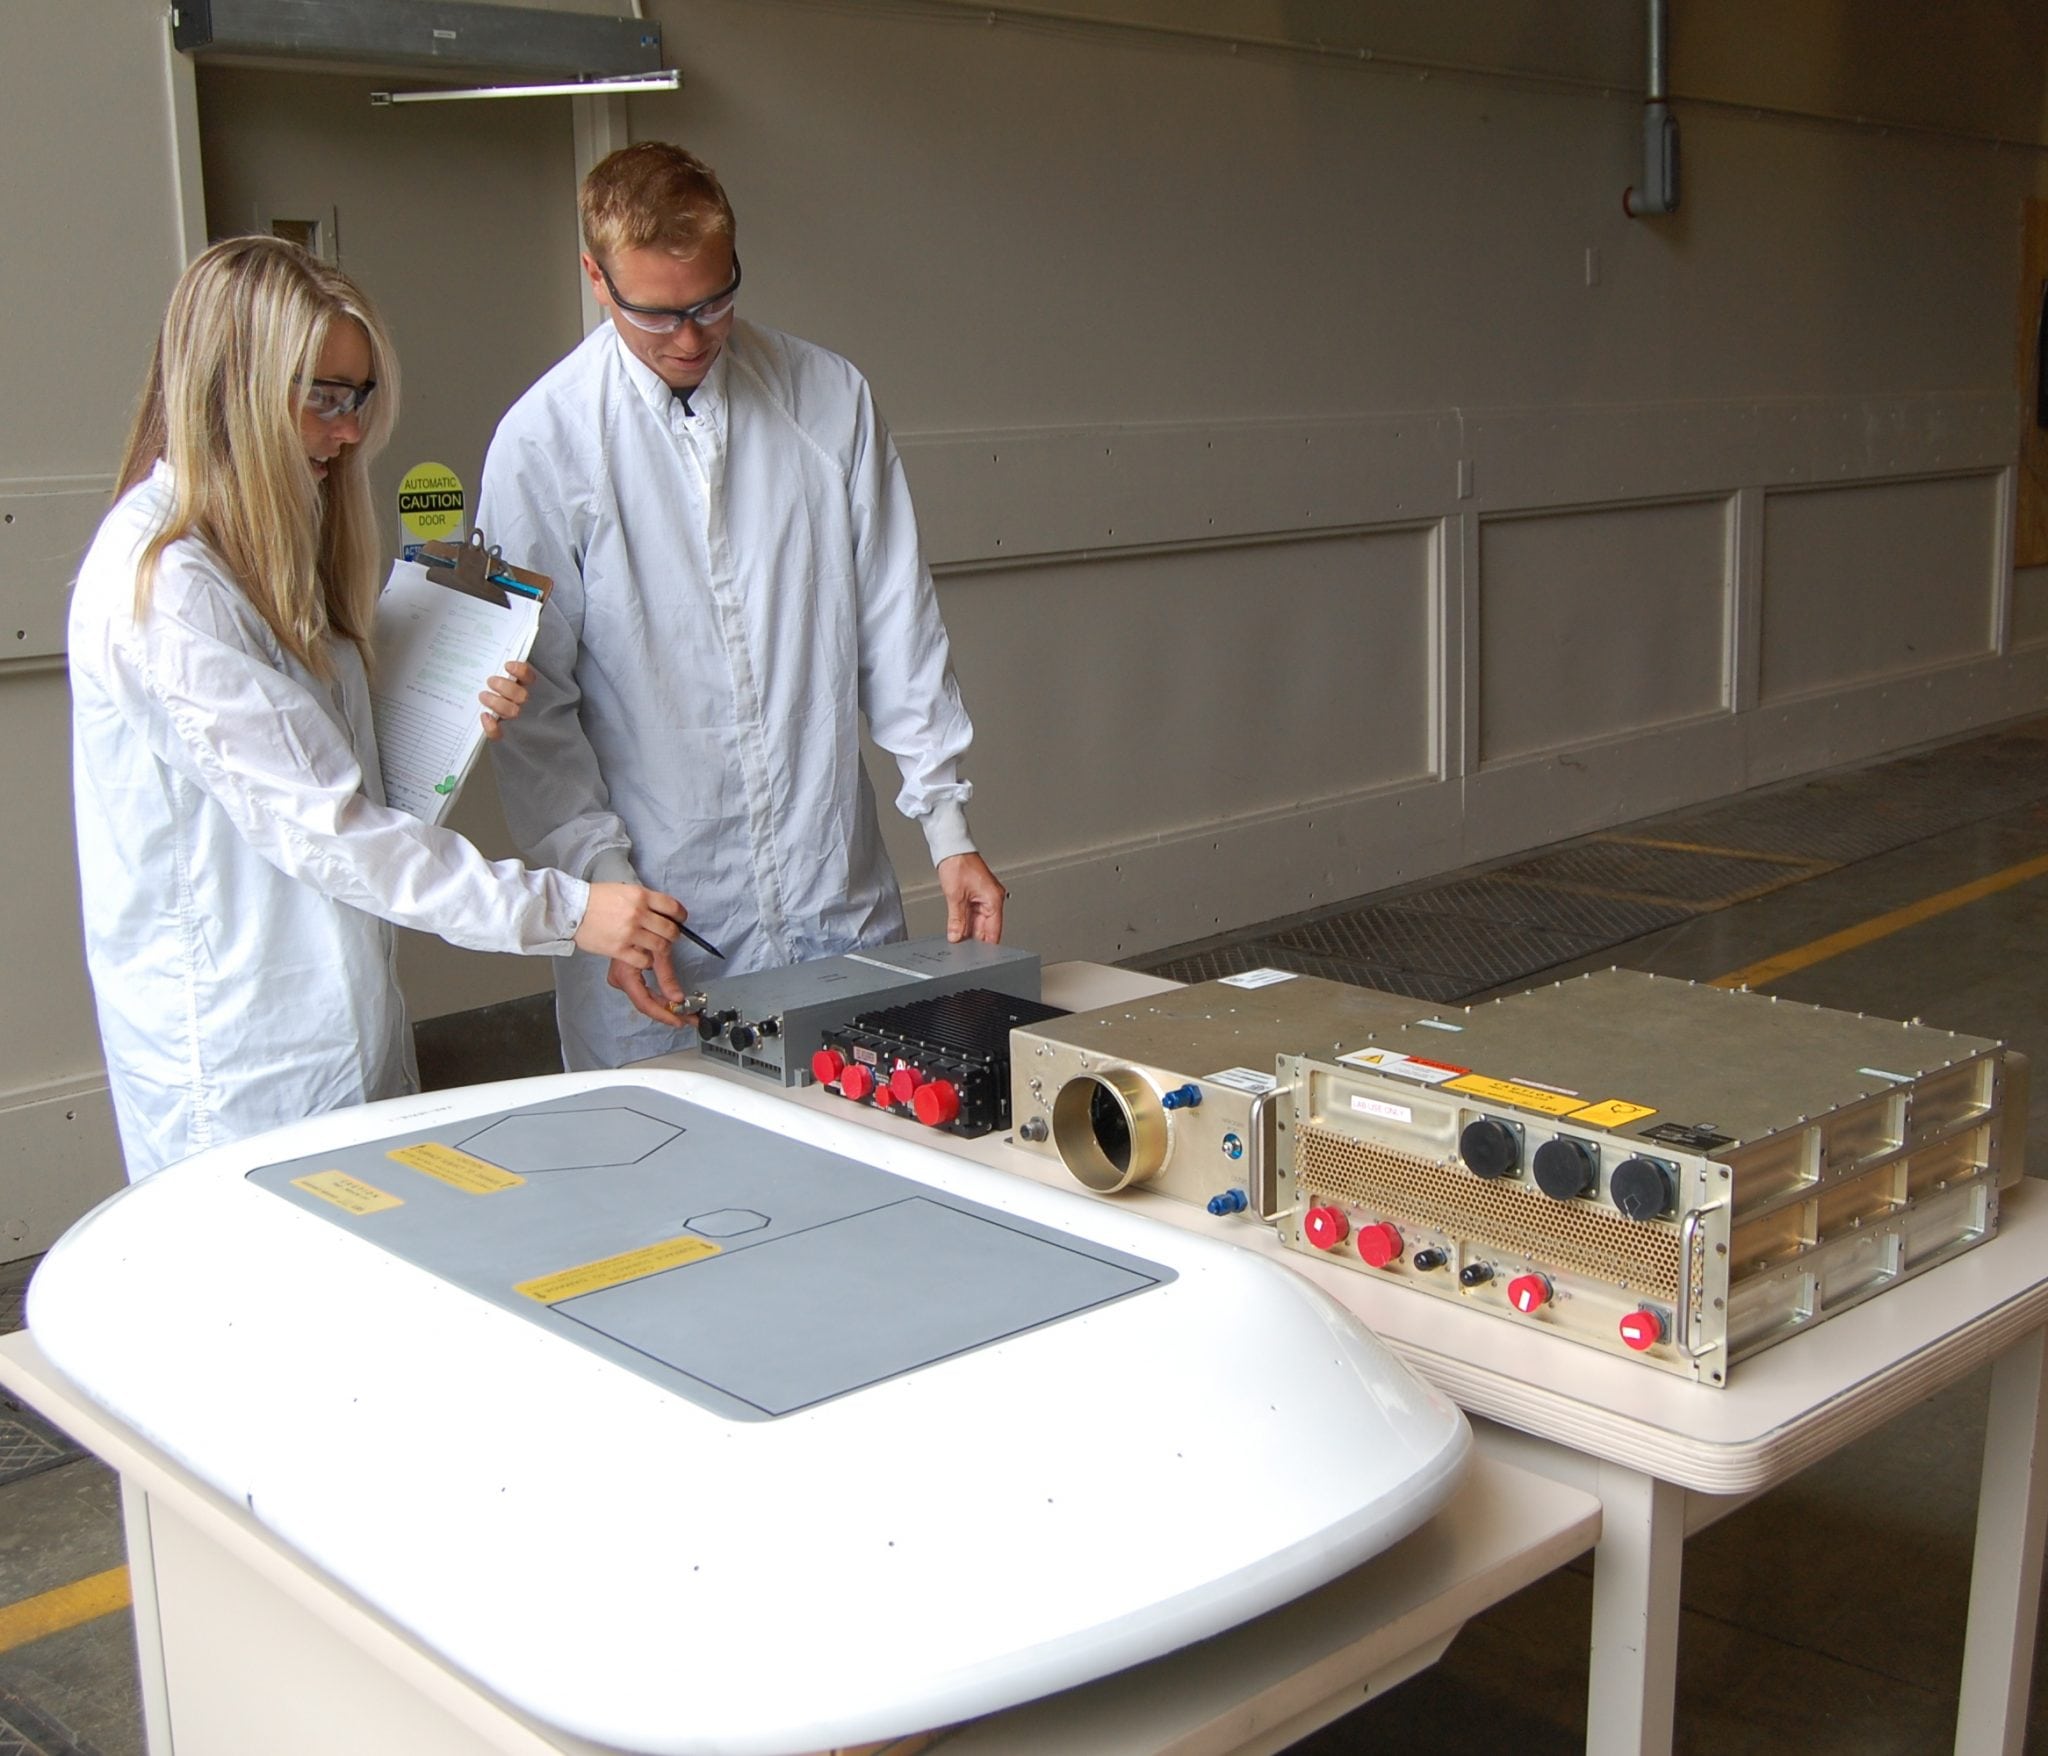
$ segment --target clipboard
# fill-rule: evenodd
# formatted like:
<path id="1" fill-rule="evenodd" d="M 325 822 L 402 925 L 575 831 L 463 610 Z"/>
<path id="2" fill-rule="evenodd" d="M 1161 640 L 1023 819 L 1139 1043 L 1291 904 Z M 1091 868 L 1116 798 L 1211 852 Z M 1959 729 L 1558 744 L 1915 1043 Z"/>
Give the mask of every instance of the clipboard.
<path id="1" fill-rule="evenodd" d="M 548 576 L 518 568 L 505 561 L 497 545 L 486 545 L 482 532 L 476 529 L 465 542 L 426 542 L 418 547 L 414 558 L 428 568 L 437 582 L 499 606 L 508 605 L 508 592 L 545 603 L 553 584 Z"/>
<path id="2" fill-rule="evenodd" d="M 509 659 L 524 659 L 531 649 L 552 583 L 548 576 L 514 566 L 477 531 L 465 542 L 423 543 L 412 558 L 396 561 L 378 605 L 373 639 L 376 661 L 371 674 L 372 705 L 384 802 L 433 824 L 443 821 L 484 743 L 476 696 Z"/>

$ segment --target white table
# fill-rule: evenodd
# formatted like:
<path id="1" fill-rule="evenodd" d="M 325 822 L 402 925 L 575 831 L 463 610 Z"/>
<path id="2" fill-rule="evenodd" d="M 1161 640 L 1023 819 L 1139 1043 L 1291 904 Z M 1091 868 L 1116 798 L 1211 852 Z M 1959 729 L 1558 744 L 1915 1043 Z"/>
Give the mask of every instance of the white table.
<path id="1" fill-rule="evenodd" d="M 1360 1316 L 1410 1364 L 1476 1417 L 1483 1450 L 1598 1494 L 1604 1523 L 1595 1558 L 1588 1756 L 1670 1756 L 1672 1741 L 1683 1538 L 1988 1363 L 1992 1378 L 1956 1748 L 1957 1756 L 2022 1756 L 2048 1523 L 2048 1190 L 2029 1181 L 2006 1193 L 1999 1236 L 1947 1265 L 1900 1285 L 1809 1332 L 1738 1364 L 1725 1390 L 1695 1385 L 1285 1249 L 1270 1230 L 1243 1216 L 1219 1221 L 1200 1208 L 1141 1190 L 1114 1197 L 1168 1223 L 1228 1236 L 1297 1270 Z M 1106 966 L 1064 963 L 1044 972 L 1047 1001 L 1084 1011 L 1175 985 Z M 1054 1160 L 990 1137 L 957 1143 L 961 1152 L 1039 1180 L 1079 1189 Z M 866 1108 L 855 1113 L 880 1128 L 915 1128 L 917 1124 Z M 852 1107 L 825 1092 L 803 1091 L 793 1101 Z"/>
<path id="2" fill-rule="evenodd" d="M 148 1749 L 160 1756 L 359 1756 L 369 1750 L 440 1756 L 617 1756 L 534 1721 L 490 1694 L 309 1563 L 233 1503 L 93 1404 L 49 1365 L 26 1332 L 0 1338 L 0 1382 L 112 1466 L 121 1476 Z M 1587 1492 L 1480 1457 L 1457 1497 L 1430 1523 L 1352 1574 L 1230 1633 L 1097 1682 L 954 1730 L 940 1742 L 944 1756 L 1024 1756 L 1057 1747 L 1067 1756 L 1202 1756 L 1276 1751 L 1434 1662 L 1467 1619 L 1589 1549 L 1599 1534 L 1599 1505 Z M 678 1716 L 687 1715 L 687 1676 L 678 1675 Z"/>

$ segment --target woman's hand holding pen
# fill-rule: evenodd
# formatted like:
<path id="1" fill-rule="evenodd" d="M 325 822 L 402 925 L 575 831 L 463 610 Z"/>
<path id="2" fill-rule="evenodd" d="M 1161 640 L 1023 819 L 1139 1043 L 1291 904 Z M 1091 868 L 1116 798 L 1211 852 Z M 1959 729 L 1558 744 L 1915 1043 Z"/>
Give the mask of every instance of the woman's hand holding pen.
<path id="1" fill-rule="evenodd" d="M 635 883 L 593 882 L 584 918 L 574 935 L 577 948 L 610 960 L 610 983 L 625 992 L 639 1011 L 666 1024 L 690 1022 L 678 1014 L 685 994 L 673 966 L 669 948 L 681 933 L 686 911 L 679 900 Z M 658 1002 L 649 989 L 644 973 L 652 969 L 661 997 Z"/>

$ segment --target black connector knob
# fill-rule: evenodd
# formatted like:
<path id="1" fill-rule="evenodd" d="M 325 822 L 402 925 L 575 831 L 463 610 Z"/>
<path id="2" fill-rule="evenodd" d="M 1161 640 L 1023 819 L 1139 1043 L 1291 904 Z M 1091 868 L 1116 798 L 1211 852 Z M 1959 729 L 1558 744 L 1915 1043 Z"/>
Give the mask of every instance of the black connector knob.
<path id="1" fill-rule="evenodd" d="M 1540 1145 L 1533 1154 L 1532 1169 L 1534 1180 L 1544 1194 L 1561 1201 L 1584 1197 L 1593 1191 L 1597 1178 L 1597 1155 L 1590 1145 L 1572 1137 L 1558 1136 Z"/>
<path id="2" fill-rule="evenodd" d="M 1472 1262 L 1460 1269 L 1458 1276 L 1459 1282 L 1463 1287 L 1471 1288 L 1485 1284 L 1494 1277 L 1494 1270 L 1491 1265 L 1481 1262 Z"/>
<path id="3" fill-rule="evenodd" d="M 1440 1248 L 1424 1248 L 1414 1254 L 1412 1260 L 1413 1266 L 1420 1271 L 1431 1271 L 1445 1267 L 1449 1260 L 1448 1252 Z"/>
<path id="4" fill-rule="evenodd" d="M 1642 1157 L 1631 1157 L 1615 1168 L 1610 1178 L 1609 1190 L 1614 1204 L 1625 1217 L 1637 1221 L 1649 1221 L 1667 1216 L 1672 1210 L 1675 1192 L 1670 1171 L 1661 1163 Z"/>
<path id="5" fill-rule="evenodd" d="M 748 1024 L 734 1024 L 727 1034 L 729 1043 L 734 1049 L 743 1051 L 754 1046 L 759 1039 L 759 1033 L 755 1026 Z"/>
<path id="6" fill-rule="evenodd" d="M 1483 1179 L 1497 1179 L 1514 1174 L 1519 1167 L 1521 1142 L 1517 1131 L 1508 1123 L 1492 1118 L 1482 1117 L 1468 1124 L 1460 1134 L 1460 1154 L 1468 1168 Z"/>

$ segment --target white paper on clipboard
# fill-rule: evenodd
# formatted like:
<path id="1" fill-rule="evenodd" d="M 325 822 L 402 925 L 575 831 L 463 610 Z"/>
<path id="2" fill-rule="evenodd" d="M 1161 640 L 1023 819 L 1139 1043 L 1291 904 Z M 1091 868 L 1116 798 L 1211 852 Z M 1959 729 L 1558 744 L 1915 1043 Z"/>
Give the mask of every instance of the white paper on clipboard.
<path id="1" fill-rule="evenodd" d="M 524 659 L 533 647 L 542 605 L 539 600 L 508 591 L 505 604 L 494 604 L 444 583 L 415 561 L 396 561 L 376 609 L 371 696 L 386 802 L 434 824 L 444 820 L 484 743 L 478 695 L 510 659 Z"/>

